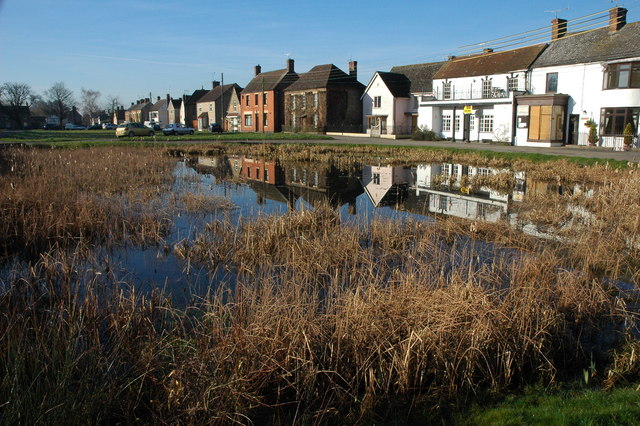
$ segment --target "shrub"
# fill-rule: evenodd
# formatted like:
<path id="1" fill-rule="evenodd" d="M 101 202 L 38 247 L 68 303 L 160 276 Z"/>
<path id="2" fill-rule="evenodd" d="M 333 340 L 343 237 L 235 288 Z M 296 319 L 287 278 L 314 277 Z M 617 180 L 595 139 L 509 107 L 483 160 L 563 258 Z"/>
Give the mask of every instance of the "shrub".
<path id="1" fill-rule="evenodd" d="M 633 136 L 635 132 L 634 128 L 633 123 L 629 122 L 625 127 L 623 132 L 624 138 L 624 145 L 627 146 L 631 146 L 633 143 Z"/>
<path id="2" fill-rule="evenodd" d="M 414 132 L 411 139 L 415 140 L 436 141 L 441 140 L 434 131 L 430 130 L 427 126 L 419 126 Z"/>
<path id="3" fill-rule="evenodd" d="M 588 139 L 589 145 L 594 146 L 595 146 L 598 140 L 596 124 L 592 123 L 590 126 L 589 130 Z"/>

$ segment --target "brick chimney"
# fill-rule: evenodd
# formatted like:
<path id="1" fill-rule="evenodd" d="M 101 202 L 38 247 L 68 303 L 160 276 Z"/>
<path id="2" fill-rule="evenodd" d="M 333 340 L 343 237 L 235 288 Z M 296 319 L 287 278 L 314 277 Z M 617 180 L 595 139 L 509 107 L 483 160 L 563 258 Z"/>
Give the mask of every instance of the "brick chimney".
<path id="1" fill-rule="evenodd" d="M 294 71 L 294 60 L 290 58 L 288 59 L 287 60 L 287 68 L 288 72 L 293 73 Z"/>
<path id="2" fill-rule="evenodd" d="M 149 98 L 145 98 L 144 101 L 144 103 L 149 103 L 150 101 L 150 99 Z"/>
<path id="3" fill-rule="evenodd" d="M 214 81 L 216 80 L 212 81 L 212 89 L 216 88 L 216 87 L 220 86 L 220 82 L 218 81 Z"/>
<path id="4" fill-rule="evenodd" d="M 161 97 L 159 96 L 157 96 L 157 101 L 159 101 Z"/>
<path id="5" fill-rule="evenodd" d="M 349 64 L 349 75 L 355 80 L 357 80 L 357 61 L 350 61 Z"/>
<path id="6" fill-rule="evenodd" d="M 616 7 L 609 10 L 609 31 L 614 32 L 619 31 L 622 27 L 626 25 L 626 19 L 627 9 L 620 7 Z"/>
<path id="7" fill-rule="evenodd" d="M 254 75 L 256 76 L 261 73 L 261 67 L 260 65 L 256 65 L 254 68 Z"/>
<path id="8" fill-rule="evenodd" d="M 484 48 L 483 51 L 484 54 L 492 53 L 494 52 L 493 48 Z"/>
<path id="9" fill-rule="evenodd" d="M 166 94 L 166 99 L 168 104 L 171 100 L 170 94 Z"/>
<path id="10" fill-rule="evenodd" d="M 567 25 L 567 20 L 563 19 L 556 18 L 551 21 L 552 26 L 552 30 L 551 41 L 556 40 L 561 38 L 566 35 Z"/>

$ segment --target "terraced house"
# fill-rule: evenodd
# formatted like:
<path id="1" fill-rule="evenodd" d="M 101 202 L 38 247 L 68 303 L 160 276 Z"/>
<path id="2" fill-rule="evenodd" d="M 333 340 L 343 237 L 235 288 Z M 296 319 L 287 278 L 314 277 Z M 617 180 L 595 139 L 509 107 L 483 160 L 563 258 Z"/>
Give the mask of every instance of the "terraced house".
<path id="1" fill-rule="evenodd" d="M 213 81 L 211 90 L 198 100 L 197 104 L 198 118 L 197 117 L 198 130 L 207 130 L 210 124 L 217 123 L 224 127 L 225 132 L 233 129 L 237 130 L 237 126 L 233 126 L 239 115 L 239 94 L 242 88 L 235 83 L 221 86 L 218 81 Z"/>
<path id="2" fill-rule="evenodd" d="M 288 87 L 285 91 L 285 130 L 311 132 L 361 132 L 362 105 L 360 99 L 364 90 L 364 85 L 357 81 L 357 62 L 352 60 L 349 64 L 349 75 L 332 64 L 318 65 L 306 73 L 299 75 L 299 79 Z"/>
<path id="3" fill-rule="evenodd" d="M 284 123 L 284 90 L 298 79 L 298 75 L 294 70 L 294 59 L 287 59 L 286 68 L 268 72 L 262 72 L 260 65 L 255 66 L 255 73 L 253 78 L 241 93 L 241 132 L 280 132 Z"/>

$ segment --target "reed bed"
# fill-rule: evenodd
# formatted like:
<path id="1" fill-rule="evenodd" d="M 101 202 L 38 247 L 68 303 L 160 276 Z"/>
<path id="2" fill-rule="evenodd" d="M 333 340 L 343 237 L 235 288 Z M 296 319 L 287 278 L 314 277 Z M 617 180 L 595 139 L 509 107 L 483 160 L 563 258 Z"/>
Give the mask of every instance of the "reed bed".
<path id="1" fill-rule="evenodd" d="M 174 163 L 157 151 L 125 148 L 92 148 L 94 149 L 65 151 L 20 149 L 2 151 L 4 171 L 0 176 L 0 254 L 4 256 L 23 253 L 35 256 L 59 243 L 66 246 L 82 241 L 105 243 L 117 240 L 148 241 L 158 241 L 166 230 L 168 217 L 158 195 L 167 191 L 173 179 L 170 172 Z"/>
<path id="2" fill-rule="evenodd" d="M 547 218 L 544 226 L 563 239 L 542 239 L 524 235 L 504 222 L 494 224 L 448 219 L 431 222 L 382 220 L 347 224 L 328 206 L 234 223 L 219 219 L 173 247 L 175 255 L 231 277 L 186 306 L 175 306 L 170 295 L 157 291 L 145 294 L 118 277 L 105 259 L 91 257 L 83 247 L 107 238 L 134 241 L 147 233 L 140 218 L 162 225 L 164 204 L 156 204 L 173 181 L 173 161 L 158 150 L 97 149 L 69 152 L 16 150 L 0 162 L 0 199 L 4 230 L 3 250 L 13 253 L 30 248 L 38 259 L 6 265 L 0 284 L 0 421 L 7 424 L 69 423 L 71 418 L 95 424 L 131 423 L 188 424 L 264 423 L 311 424 L 382 422 L 391 411 L 395 420 L 423 406 L 432 418 L 447 419 L 448 410 L 466 406 L 484 392 L 499 393 L 532 383 L 554 384 L 592 371 L 592 379 L 608 386 L 638 381 L 637 332 L 637 216 L 637 171 L 584 170 L 580 183 L 601 186 L 594 194 L 571 192 L 522 207 L 522 218 Z M 176 200 L 193 212 L 211 208 L 211 199 L 192 194 Z M 575 164 L 538 171 L 551 182 L 563 181 Z M 294 148 L 292 156 L 306 162 L 304 148 Z M 68 211 L 59 222 L 48 217 L 66 207 Z M 282 147 L 259 147 L 265 153 Z M 24 216 L 12 211 L 17 204 Z"/>

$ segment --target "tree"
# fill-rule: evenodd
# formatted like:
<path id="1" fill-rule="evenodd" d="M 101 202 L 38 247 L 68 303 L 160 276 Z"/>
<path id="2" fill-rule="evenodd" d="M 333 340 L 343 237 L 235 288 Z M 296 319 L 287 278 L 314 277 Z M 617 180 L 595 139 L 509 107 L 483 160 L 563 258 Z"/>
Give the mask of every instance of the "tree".
<path id="1" fill-rule="evenodd" d="M 92 118 L 96 117 L 99 113 L 100 109 L 99 110 L 98 99 L 101 94 L 99 91 L 90 90 L 86 90 L 83 88 L 81 88 L 81 102 L 83 113 L 84 118 L 86 123 L 90 124 Z"/>
<path id="2" fill-rule="evenodd" d="M 11 121 L 13 125 L 21 129 L 23 125 L 24 106 L 28 108 L 30 99 L 32 95 L 32 91 L 29 85 L 24 83 L 8 82 L 1 85 L 0 88 L 0 103 L 4 105 Z"/>
<path id="3" fill-rule="evenodd" d="M 72 107 L 74 100 L 73 91 L 67 88 L 63 82 L 57 82 L 48 90 L 44 93 L 48 106 L 48 110 L 50 114 L 55 115 L 60 119 L 60 124 L 62 124 L 64 118 L 66 118 Z"/>

